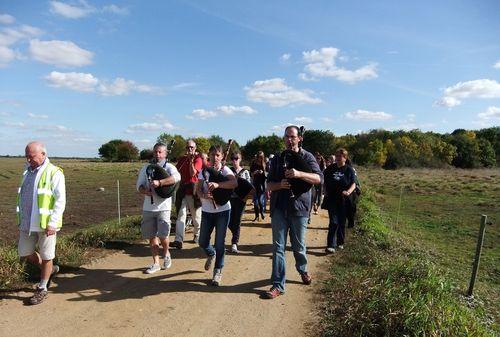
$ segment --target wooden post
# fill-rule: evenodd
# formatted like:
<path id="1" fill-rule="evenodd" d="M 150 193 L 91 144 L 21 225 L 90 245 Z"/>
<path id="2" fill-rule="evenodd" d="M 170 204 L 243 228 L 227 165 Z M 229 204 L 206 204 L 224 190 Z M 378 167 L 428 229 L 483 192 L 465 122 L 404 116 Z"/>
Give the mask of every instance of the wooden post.
<path id="1" fill-rule="evenodd" d="M 400 191 L 400 195 L 398 209 L 396 221 L 396 225 L 394 229 L 397 230 L 399 219 L 400 211 L 401 207 L 402 199 L 403 190 L 404 186 L 401 186 Z"/>
<path id="2" fill-rule="evenodd" d="M 118 218 L 119 226 L 121 226 L 121 215 L 120 198 L 120 184 L 118 179 L 117 181 L 117 202 L 118 214 Z"/>
<path id="3" fill-rule="evenodd" d="M 467 292 L 467 296 L 471 297 L 472 296 L 475 283 L 477 276 L 482 248 L 485 230 L 485 226 L 487 221 L 487 216 L 482 214 L 481 218 L 481 222 L 476 249 L 475 259 L 474 260 L 472 273 L 468 291 Z"/>

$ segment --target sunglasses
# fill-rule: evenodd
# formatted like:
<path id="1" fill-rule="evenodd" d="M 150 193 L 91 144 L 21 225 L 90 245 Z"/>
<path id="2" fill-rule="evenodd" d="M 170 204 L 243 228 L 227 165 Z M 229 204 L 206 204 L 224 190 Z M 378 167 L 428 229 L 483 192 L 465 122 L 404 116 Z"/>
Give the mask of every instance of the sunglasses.
<path id="1" fill-rule="evenodd" d="M 231 160 L 238 160 L 241 158 L 236 157 L 232 157 Z"/>
<path id="2" fill-rule="evenodd" d="M 196 147 L 193 146 L 186 146 L 186 149 L 192 149 Z"/>

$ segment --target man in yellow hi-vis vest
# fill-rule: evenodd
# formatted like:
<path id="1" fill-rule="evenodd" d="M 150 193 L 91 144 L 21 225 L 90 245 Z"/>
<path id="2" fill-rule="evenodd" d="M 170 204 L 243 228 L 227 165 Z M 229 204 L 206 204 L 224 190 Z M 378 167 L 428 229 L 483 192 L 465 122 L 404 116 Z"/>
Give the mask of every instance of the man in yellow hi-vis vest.
<path id="1" fill-rule="evenodd" d="M 62 225 L 62 217 L 66 202 L 65 179 L 62 170 L 58 167 L 50 163 L 45 146 L 41 142 L 33 141 L 26 146 L 25 153 L 27 163 L 18 192 L 17 203 L 17 220 L 20 232 L 18 251 L 20 257 L 41 268 L 40 282 L 37 287 L 34 295 L 28 299 L 28 303 L 33 305 L 42 303 L 47 296 L 47 288 L 52 277 L 59 271 L 59 267 L 53 264 L 55 253 L 57 233 Z M 38 251 L 35 250 L 38 245 Z"/>

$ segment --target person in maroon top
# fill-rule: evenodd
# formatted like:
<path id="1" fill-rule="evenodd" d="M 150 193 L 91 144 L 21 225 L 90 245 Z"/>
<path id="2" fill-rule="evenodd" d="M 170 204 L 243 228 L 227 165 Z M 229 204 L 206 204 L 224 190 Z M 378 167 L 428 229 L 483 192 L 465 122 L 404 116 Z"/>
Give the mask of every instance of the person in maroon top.
<path id="1" fill-rule="evenodd" d="M 189 208 L 194 228 L 194 235 L 193 239 L 194 243 L 198 243 L 201 219 L 201 202 L 193 193 L 195 184 L 198 180 L 198 175 L 202 168 L 202 158 L 196 154 L 196 143 L 192 140 L 188 140 L 186 146 L 186 154 L 179 159 L 176 166 L 181 176 L 181 180 L 179 188 L 176 195 L 177 216 L 175 241 L 169 245 L 182 250 L 185 232 L 187 213 L 187 209 Z"/>

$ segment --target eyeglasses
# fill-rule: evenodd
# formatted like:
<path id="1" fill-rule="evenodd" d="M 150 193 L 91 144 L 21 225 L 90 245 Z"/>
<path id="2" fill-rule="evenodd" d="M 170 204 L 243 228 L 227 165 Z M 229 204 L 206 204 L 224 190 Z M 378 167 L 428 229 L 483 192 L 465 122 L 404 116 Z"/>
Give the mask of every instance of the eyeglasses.
<path id="1" fill-rule="evenodd" d="M 194 146 L 186 146 L 186 149 L 193 149 L 196 147 Z"/>
<path id="2" fill-rule="evenodd" d="M 237 160 L 241 159 L 237 157 L 233 157 L 233 158 L 230 159 L 232 160 Z"/>

